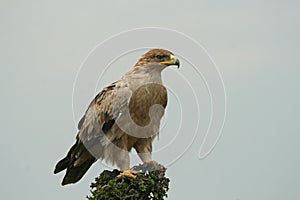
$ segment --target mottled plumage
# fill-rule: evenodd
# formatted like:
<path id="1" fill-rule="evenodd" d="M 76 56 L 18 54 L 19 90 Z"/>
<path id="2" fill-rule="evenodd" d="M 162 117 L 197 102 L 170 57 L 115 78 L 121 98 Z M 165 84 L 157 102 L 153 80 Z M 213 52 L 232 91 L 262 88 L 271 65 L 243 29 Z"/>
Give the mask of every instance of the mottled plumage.
<path id="1" fill-rule="evenodd" d="M 78 124 L 78 133 L 76 138 L 76 142 L 71 148 L 65 158 L 58 162 L 55 169 L 54 174 L 66 169 L 66 174 L 61 185 L 78 182 L 92 164 L 98 159 L 102 159 L 111 164 L 115 164 L 122 170 L 126 170 L 130 168 L 129 157 L 129 151 L 133 148 L 137 151 L 140 157 L 143 162 L 151 161 L 152 142 L 159 132 L 160 121 L 164 113 L 164 110 L 167 104 L 167 89 L 162 85 L 161 76 L 161 71 L 166 67 L 170 65 L 175 65 L 179 66 L 179 61 L 171 52 L 163 49 L 152 49 L 141 57 L 133 68 L 117 81 L 104 88 L 94 99 L 90 104 L 85 114 Z"/>

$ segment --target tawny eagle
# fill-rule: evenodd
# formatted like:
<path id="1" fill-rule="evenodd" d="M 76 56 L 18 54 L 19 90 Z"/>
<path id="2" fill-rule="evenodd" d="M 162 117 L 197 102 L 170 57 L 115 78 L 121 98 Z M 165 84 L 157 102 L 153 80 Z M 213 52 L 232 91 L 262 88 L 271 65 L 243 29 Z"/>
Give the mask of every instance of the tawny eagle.
<path id="1" fill-rule="evenodd" d="M 143 55 L 138 61 L 135 66 L 118 80 L 103 89 L 93 100 L 78 125 L 78 133 L 76 137 L 76 142 L 71 148 L 65 157 L 57 163 L 54 173 L 60 172 L 66 169 L 66 173 L 62 181 L 62 185 L 78 182 L 94 162 L 98 159 L 104 160 L 112 164 L 116 164 L 122 171 L 130 170 L 130 166 L 129 151 L 134 148 L 143 162 L 151 162 L 152 144 L 153 140 L 159 133 L 160 122 L 167 104 L 167 89 L 162 85 L 161 74 L 162 70 L 171 65 L 177 65 L 179 68 L 179 61 L 172 52 L 162 49 L 152 49 Z"/>

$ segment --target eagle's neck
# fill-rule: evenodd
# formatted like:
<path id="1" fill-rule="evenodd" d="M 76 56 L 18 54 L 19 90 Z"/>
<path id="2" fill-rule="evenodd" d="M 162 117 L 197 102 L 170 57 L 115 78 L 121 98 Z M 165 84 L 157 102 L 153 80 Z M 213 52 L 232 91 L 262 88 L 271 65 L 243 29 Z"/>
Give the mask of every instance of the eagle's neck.
<path id="1" fill-rule="evenodd" d="M 156 66 L 142 65 L 144 66 L 135 67 L 130 71 L 125 74 L 124 78 L 128 79 L 133 83 L 140 85 L 141 84 L 153 83 L 162 84 L 161 73 L 163 69 L 162 67 Z"/>

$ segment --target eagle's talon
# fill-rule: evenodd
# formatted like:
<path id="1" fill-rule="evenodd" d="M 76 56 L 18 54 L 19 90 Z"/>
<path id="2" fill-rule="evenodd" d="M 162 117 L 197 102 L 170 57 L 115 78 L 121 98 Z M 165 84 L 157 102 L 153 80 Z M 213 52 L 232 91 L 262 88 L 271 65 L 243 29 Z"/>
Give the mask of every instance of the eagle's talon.
<path id="1" fill-rule="evenodd" d="M 125 176 L 130 177 L 134 179 L 135 179 L 138 172 L 133 170 L 124 170 L 124 171 L 120 173 L 117 177 L 118 178 L 124 177 Z"/>

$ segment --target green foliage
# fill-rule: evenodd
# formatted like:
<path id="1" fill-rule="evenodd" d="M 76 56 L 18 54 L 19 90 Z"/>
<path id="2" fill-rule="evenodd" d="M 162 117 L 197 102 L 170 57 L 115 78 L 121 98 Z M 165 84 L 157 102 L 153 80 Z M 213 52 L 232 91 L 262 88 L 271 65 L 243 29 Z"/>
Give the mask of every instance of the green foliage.
<path id="1" fill-rule="evenodd" d="M 106 170 L 101 173 L 100 176 L 95 179 L 95 183 L 91 183 L 91 195 L 87 197 L 90 200 L 162 200 L 167 196 L 167 192 L 169 188 L 169 179 L 165 177 L 166 167 L 165 169 L 162 165 L 150 163 L 139 165 L 131 169 L 138 172 L 136 178 L 129 177 L 127 176 L 117 177 L 120 173 L 120 171 L 115 169 L 116 170 L 110 171 Z"/>

